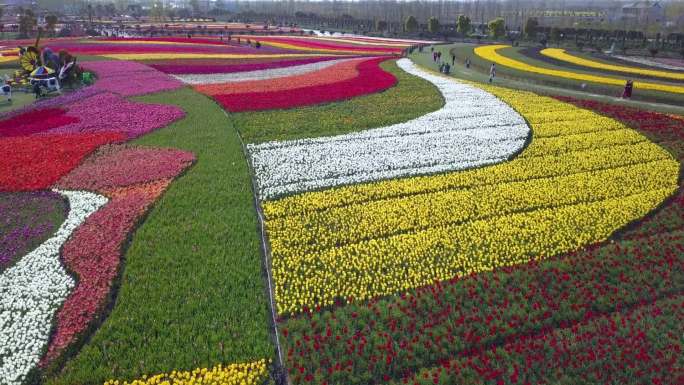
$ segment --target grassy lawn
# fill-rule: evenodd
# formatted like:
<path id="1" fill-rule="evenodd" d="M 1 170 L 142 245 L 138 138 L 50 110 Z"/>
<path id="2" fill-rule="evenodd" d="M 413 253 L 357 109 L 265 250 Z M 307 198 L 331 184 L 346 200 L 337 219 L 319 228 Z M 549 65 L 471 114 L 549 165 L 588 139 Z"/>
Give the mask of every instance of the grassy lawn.
<path id="1" fill-rule="evenodd" d="M 35 100 L 35 96 L 31 93 L 20 92 L 13 88 L 12 97 L 12 102 L 8 102 L 5 97 L 0 95 L 0 113 L 16 109 L 31 103 Z M 6 75 L 13 77 L 14 73 L 19 67 L 18 62 L 14 62 L 4 63 L 0 64 L 0 77 L 4 77 Z"/>
<path id="2" fill-rule="evenodd" d="M 397 85 L 383 92 L 324 105 L 284 110 L 263 111 L 238 113 L 231 116 L 246 142 L 253 143 L 274 140 L 283 140 L 336 135 L 403 122 L 440 108 L 444 102 L 442 96 L 434 85 L 420 78 L 410 75 L 399 68 L 394 61 L 384 62 L 381 66 L 395 75 L 398 80 Z"/>
<path id="3" fill-rule="evenodd" d="M 62 373 L 50 377 L 46 383 L 70 385 L 101 384 L 108 379 L 132 379 L 147 374 L 212 366 L 219 363 L 241 362 L 273 357 L 275 352 L 269 332 L 269 314 L 249 170 L 236 132 L 221 108 L 208 98 L 187 88 L 135 99 L 141 101 L 179 105 L 188 113 L 184 119 L 136 140 L 136 144 L 158 147 L 171 147 L 191 151 L 197 156 L 197 162 L 168 189 L 136 232 L 125 256 L 125 265 L 116 302 L 108 318 L 76 356 L 68 362 Z"/>
<path id="4" fill-rule="evenodd" d="M 601 85 L 590 84 L 583 90 L 580 86 L 581 82 L 568 79 L 556 78 L 538 74 L 533 74 L 504 67 L 498 65 L 497 72 L 496 85 L 517 89 L 532 91 L 540 94 L 569 96 L 638 108 L 642 108 L 660 112 L 684 115 L 684 103 L 670 101 L 663 104 L 639 100 L 626 100 L 616 97 L 622 91 L 615 87 L 605 86 L 609 89 L 603 89 Z M 451 44 L 436 46 L 436 50 L 443 51 L 443 57 L 449 57 L 453 51 L 458 60 L 452 71 L 452 76 L 478 82 L 487 82 L 490 63 L 474 55 L 473 50 L 476 46 L 471 44 Z M 426 68 L 437 71 L 437 65 L 432 61 L 431 52 L 427 48 L 423 53 L 415 52 L 410 56 L 412 60 Z M 463 63 L 466 57 L 469 57 L 472 63 L 470 69 L 466 69 Z"/>

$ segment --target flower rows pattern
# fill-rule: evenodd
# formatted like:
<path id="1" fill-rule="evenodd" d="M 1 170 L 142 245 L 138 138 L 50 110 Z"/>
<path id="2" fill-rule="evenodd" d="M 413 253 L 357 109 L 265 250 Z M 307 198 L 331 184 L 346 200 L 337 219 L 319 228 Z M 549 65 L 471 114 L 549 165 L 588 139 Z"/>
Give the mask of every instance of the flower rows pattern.
<path id="1" fill-rule="evenodd" d="M 197 85 L 247 81 L 252 80 L 266 80 L 298 75 L 320 70 L 349 59 L 334 59 L 336 60 L 320 61 L 286 67 L 281 67 L 243 72 L 217 73 L 205 74 L 207 73 L 197 74 L 191 74 L 173 75 L 178 79 L 187 84 Z"/>
<path id="2" fill-rule="evenodd" d="M 0 191 L 11 191 L 19 198 L 32 199 L 32 207 L 39 207 L 32 194 L 47 194 L 33 191 L 51 188 L 69 200 L 68 215 L 54 235 L 32 250 L 25 249 L 43 236 L 45 225 L 28 227 L 14 220 L 11 226 L 25 228 L 20 238 L 14 237 L 17 247 L 2 247 L 3 268 L 12 262 L 0 275 L 0 375 L 3 384 L 21 384 L 27 375 L 39 362 L 44 366 L 58 357 L 88 329 L 106 305 L 117 274 L 124 244 L 140 219 L 175 177 L 194 162 L 193 154 L 178 150 L 141 148 L 112 145 L 157 129 L 183 117 L 184 111 L 175 106 L 148 104 L 129 101 L 125 96 L 176 89 L 183 84 L 168 75 L 137 63 L 106 61 L 86 64 L 87 68 L 98 73 L 100 82 L 93 86 L 8 113 L 0 123 L 0 154 L 4 159 L 0 167 Z M 124 80 L 146 83 L 135 87 Z M 77 279 L 67 273 L 62 263 Z"/>
<path id="3" fill-rule="evenodd" d="M 533 65 L 507 57 L 498 52 L 500 50 L 511 46 L 503 45 L 489 45 L 487 46 L 481 46 L 474 49 L 475 54 L 491 62 L 507 67 L 522 71 L 575 80 L 586 81 L 603 84 L 623 86 L 625 82 L 623 79 L 605 76 L 593 75 L 563 70 L 552 69 Z M 633 83 L 635 89 L 640 89 L 676 93 L 680 94 L 684 93 L 684 87 L 680 86 L 648 82 L 636 81 Z"/>
<path id="4" fill-rule="evenodd" d="M 352 79 L 340 80 L 326 84 L 319 84 L 291 89 L 261 92 L 248 92 L 237 94 L 218 94 L 213 96 L 219 103 L 231 112 L 252 111 L 274 109 L 283 109 L 324 103 L 343 100 L 359 96 L 380 92 L 395 85 L 397 80 L 392 74 L 383 70 L 378 65 L 386 59 L 381 57 L 364 60 L 359 62 L 357 67 L 358 75 Z"/>
<path id="5" fill-rule="evenodd" d="M 106 203 L 107 199 L 100 195 L 82 191 L 65 191 L 55 190 L 69 199 L 69 213 L 67 218 L 54 235 L 38 247 L 23 257 L 14 265 L 5 271 L 0 276 L 0 377 L 7 380 L 7 384 L 20 384 L 29 370 L 37 364 L 48 340 L 53 316 L 75 284 L 74 280 L 66 272 L 59 261 L 60 249 L 72 232 L 91 215 Z"/>
<path id="6" fill-rule="evenodd" d="M 272 250 L 276 302 L 280 313 L 291 313 L 321 305 L 332 305 L 336 300 L 363 299 L 390 294 L 454 277 L 525 262 L 573 250 L 586 244 L 605 240 L 617 229 L 644 216 L 678 188 L 679 165 L 669 153 L 626 126 L 609 119 L 550 98 L 493 87 L 485 88 L 510 104 L 531 123 L 535 136 L 530 145 L 518 158 L 502 164 L 464 172 L 375 183 L 302 194 L 263 203 Z"/>
<path id="7" fill-rule="evenodd" d="M 554 257 L 437 282 L 389 296 L 346 303 L 340 298 L 332 307 L 317 307 L 281 319 L 279 323 L 290 379 L 295 384 L 357 384 L 380 383 L 403 384 L 558 383 L 568 379 L 572 383 L 677 383 L 683 348 L 680 335 L 684 265 L 684 190 L 680 187 L 677 195 L 664 203 L 652 214 L 614 236 L 611 241 L 590 246 Z M 532 125 L 536 137 L 528 149 L 533 149 L 537 136 L 556 136 L 574 131 L 619 130 L 626 123 L 637 128 L 680 160 L 684 159 L 682 118 L 591 101 L 560 97 L 564 101 L 605 114 L 584 127 L 572 121 Z M 565 154 L 571 162 L 566 163 L 556 156 L 519 158 L 521 168 L 511 170 L 508 180 L 530 180 L 542 178 L 544 169 L 561 175 L 601 170 L 605 173 L 647 160 L 654 144 L 643 142 L 644 146 L 614 147 Z M 337 198 L 329 211 L 324 199 L 308 200 L 305 206 L 286 205 L 268 213 L 279 220 L 291 219 L 288 213 L 322 215 L 371 198 L 390 199 L 398 193 L 391 188 L 401 187 L 408 199 L 422 191 L 450 186 L 459 191 L 469 185 L 447 173 L 440 181 L 434 177 L 416 178 L 412 184 L 395 181 L 383 182 L 383 190 L 361 185 L 314 193 L 319 198 Z M 539 108 L 541 99 L 532 98 L 528 104 L 515 104 L 522 112 L 548 110 L 548 106 Z M 494 184 L 503 175 L 489 176 L 483 168 L 476 179 L 484 185 Z M 429 179 L 440 183 L 427 187 Z M 296 197 L 280 200 L 295 203 Z M 537 171 L 533 163 L 544 162 Z"/>
<path id="8" fill-rule="evenodd" d="M 86 70 L 94 72 L 98 78 L 96 83 L 93 87 L 97 89 L 118 94 L 122 96 L 133 96 L 157 92 L 168 91 L 182 87 L 182 83 L 174 78 L 148 66 L 139 63 L 127 61 L 95 61 L 83 63 L 82 67 Z"/>
<path id="9" fill-rule="evenodd" d="M 665 69 L 679 71 L 684 71 L 684 65 L 668 64 L 667 59 L 659 58 L 661 59 L 654 60 L 644 57 L 630 56 L 616 55 L 612 56 L 621 60 L 633 62 L 639 64 Z M 681 63 L 681 61 L 673 60 L 671 61 L 674 62 Z"/>
<path id="10" fill-rule="evenodd" d="M 494 96 L 474 87 L 431 74 L 417 68 L 406 58 L 398 62 L 401 68 L 436 85 L 447 101 L 443 108 L 408 122 L 358 133 L 318 139 L 263 143 L 248 147 L 261 198 L 270 199 L 284 194 L 359 182 L 365 182 L 394 177 L 463 169 L 503 161 L 522 149 L 530 130 L 517 113 Z"/>
<path id="11" fill-rule="evenodd" d="M 197 91 L 210 96 L 219 95 L 244 94 L 294 90 L 306 87 L 320 86 L 324 86 L 339 82 L 355 79 L 359 75 L 358 64 L 366 59 L 356 59 L 352 60 L 345 60 L 322 70 L 312 72 L 300 75 L 296 75 L 272 79 L 245 81 L 218 84 L 198 85 L 194 87 Z"/>
<path id="12" fill-rule="evenodd" d="M 218 64 L 165 64 L 154 64 L 150 66 L 164 73 L 177 75 L 186 74 L 210 74 L 225 73 L 248 72 L 262 70 L 304 65 L 320 62 L 339 59 L 339 56 L 322 56 L 291 60 L 282 60 L 260 61 L 244 63 Z"/>
<path id="13" fill-rule="evenodd" d="M 663 78 L 677 80 L 684 80 L 684 72 L 671 72 L 617 65 L 604 63 L 568 54 L 564 49 L 555 48 L 542 49 L 540 53 L 545 56 L 559 60 L 591 68 L 601 69 L 619 72 L 630 73 Z"/>

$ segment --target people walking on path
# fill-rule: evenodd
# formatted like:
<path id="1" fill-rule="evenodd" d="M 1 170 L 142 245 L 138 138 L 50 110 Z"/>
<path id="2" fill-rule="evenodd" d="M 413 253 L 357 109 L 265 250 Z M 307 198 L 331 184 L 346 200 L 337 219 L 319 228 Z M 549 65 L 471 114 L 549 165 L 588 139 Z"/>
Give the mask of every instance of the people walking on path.
<path id="1" fill-rule="evenodd" d="M 496 75 L 496 68 L 495 63 L 492 63 L 491 68 L 490 66 L 489 77 L 489 83 L 492 83 Z"/>
<path id="2" fill-rule="evenodd" d="M 622 96 L 622 98 L 629 99 L 631 98 L 633 89 L 633 84 L 632 80 L 627 80 L 624 89 Z"/>

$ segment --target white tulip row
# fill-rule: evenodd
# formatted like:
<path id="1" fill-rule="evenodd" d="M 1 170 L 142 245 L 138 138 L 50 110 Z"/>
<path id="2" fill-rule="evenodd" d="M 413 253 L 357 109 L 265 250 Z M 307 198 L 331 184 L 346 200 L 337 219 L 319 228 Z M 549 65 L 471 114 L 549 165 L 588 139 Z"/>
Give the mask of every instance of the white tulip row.
<path id="1" fill-rule="evenodd" d="M 59 228 L 55 234 L 0 275 L 0 385 L 20 385 L 29 371 L 37 365 L 48 341 L 54 315 L 75 285 L 74 279 L 66 272 L 60 261 L 60 249 L 75 229 L 88 217 L 107 202 L 107 198 L 93 193 L 78 191 L 63 191 L 55 190 L 69 201 L 69 213 L 66 220 Z"/>
<path id="2" fill-rule="evenodd" d="M 654 67 L 665 69 L 680 71 L 684 71 L 684 67 L 681 66 L 669 65 L 665 63 L 661 63 L 644 57 L 631 56 L 613 55 L 613 57 L 623 60 Z"/>
<path id="3" fill-rule="evenodd" d="M 398 63 L 399 67 L 436 85 L 446 101 L 442 108 L 407 122 L 350 134 L 321 138 L 270 142 L 247 146 L 256 177 L 258 190 L 262 199 L 271 199 L 283 195 L 346 184 L 366 182 L 382 179 L 472 168 L 504 161 L 522 149 L 530 132 L 529 128 L 522 117 L 506 104 L 494 96 L 478 88 L 444 77 L 421 70 L 408 59 L 400 59 Z"/>
<path id="4" fill-rule="evenodd" d="M 190 74 L 172 75 L 183 83 L 195 85 L 247 81 L 272 79 L 299 75 L 321 70 L 327 68 L 344 61 L 355 60 L 354 59 L 346 59 L 337 59 L 286 67 L 251 71 L 227 73 L 203 74 Z"/>

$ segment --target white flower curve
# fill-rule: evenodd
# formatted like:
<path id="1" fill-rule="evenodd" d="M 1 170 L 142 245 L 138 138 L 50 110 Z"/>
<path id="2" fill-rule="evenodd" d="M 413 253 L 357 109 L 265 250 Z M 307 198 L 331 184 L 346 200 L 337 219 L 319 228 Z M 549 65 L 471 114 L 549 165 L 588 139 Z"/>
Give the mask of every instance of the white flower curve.
<path id="1" fill-rule="evenodd" d="M 60 249 L 75 229 L 108 201 L 105 197 L 90 192 L 53 190 L 63 196 L 69 201 L 69 214 L 54 235 L 22 258 L 15 264 L 0 274 L 0 385 L 20 385 L 29 371 L 37 365 L 48 341 L 54 315 L 75 285 L 74 279 L 67 273 L 60 261 Z"/>
<path id="2" fill-rule="evenodd" d="M 523 148 L 530 131 L 523 117 L 505 103 L 493 95 L 483 90 L 453 79 L 430 73 L 419 68 L 408 59 L 400 59 L 397 64 L 405 71 L 433 83 L 445 98 L 445 105 L 440 109 L 404 123 L 349 134 L 311 139 L 279 141 L 248 145 L 248 151 L 256 178 L 258 193 L 262 199 L 272 199 L 288 193 L 295 193 L 353 183 L 369 182 L 381 179 L 466 169 L 505 161 Z"/>
<path id="3" fill-rule="evenodd" d="M 346 59 L 337 59 L 286 67 L 251 71 L 227 73 L 201 74 L 190 74 L 172 75 L 176 78 L 184 83 L 193 85 L 210 84 L 272 79 L 299 75 L 324 69 L 345 61 L 354 60 L 349 58 Z"/>

